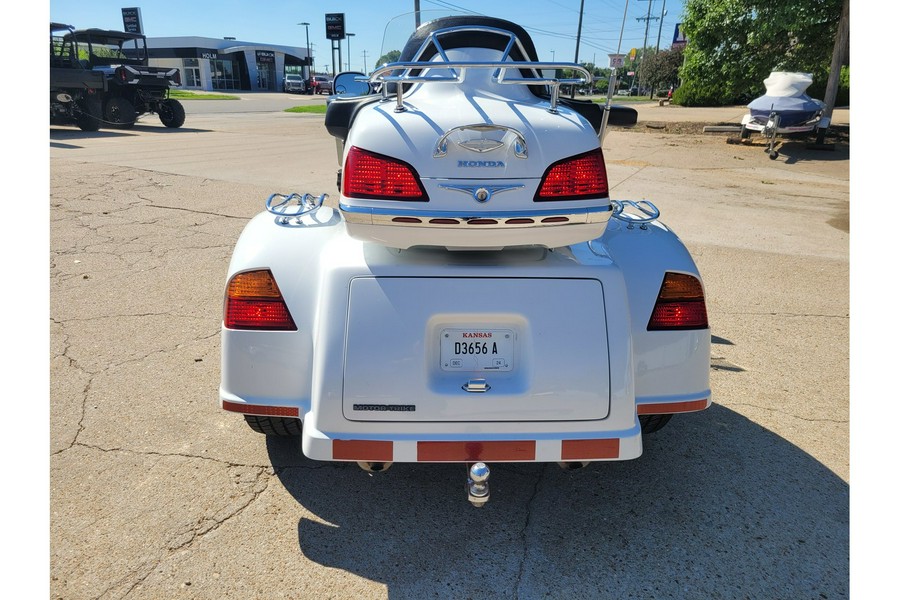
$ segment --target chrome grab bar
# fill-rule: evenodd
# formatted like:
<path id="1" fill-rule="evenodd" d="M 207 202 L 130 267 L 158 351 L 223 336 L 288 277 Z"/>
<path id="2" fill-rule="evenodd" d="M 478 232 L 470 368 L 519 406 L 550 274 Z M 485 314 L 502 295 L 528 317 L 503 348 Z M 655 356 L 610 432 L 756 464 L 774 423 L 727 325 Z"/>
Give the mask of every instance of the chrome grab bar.
<path id="1" fill-rule="evenodd" d="M 273 193 L 267 199 L 265 205 L 266 211 L 279 218 L 275 220 L 280 224 L 285 224 L 292 218 L 296 218 L 315 211 L 319 209 L 324 203 L 328 196 L 327 194 L 322 194 L 317 197 L 307 193 L 303 194 L 293 193 L 289 194 Z"/>
<path id="2" fill-rule="evenodd" d="M 647 229 L 646 224 L 659 218 L 660 212 L 658 208 L 650 202 L 645 200 L 636 201 L 626 200 L 611 200 L 612 210 L 611 217 L 627 223 L 630 230 L 635 224 L 639 224 L 642 229 Z M 627 207 L 633 208 L 637 210 L 637 214 L 632 212 L 624 212 Z"/>
<path id="3" fill-rule="evenodd" d="M 477 62 L 460 61 L 426 61 L 422 62 L 400 62 L 387 64 L 375 70 L 368 78 L 370 85 L 382 84 L 383 99 L 388 99 L 386 83 L 458 83 L 464 80 L 467 69 L 494 69 L 493 81 L 498 84 L 509 85 L 550 85 L 551 91 L 550 112 L 556 112 L 559 96 L 559 87 L 564 84 L 583 85 L 592 81 L 593 75 L 583 66 L 573 63 L 506 61 Z M 554 70 L 559 69 L 570 69 L 583 76 L 574 78 L 522 77 L 507 77 L 507 72 L 513 69 L 535 70 L 540 69 Z M 443 69 L 450 70 L 453 74 L 437 76 L 409 75 L 411 70 L 429 70 Z M 401 112 L 406 110 L 403 104 L 402 85 L 397 85 L 397 106 L 394 111 Z M 403 71 L 398 75 L 390 75 L 396 71 Z"/>

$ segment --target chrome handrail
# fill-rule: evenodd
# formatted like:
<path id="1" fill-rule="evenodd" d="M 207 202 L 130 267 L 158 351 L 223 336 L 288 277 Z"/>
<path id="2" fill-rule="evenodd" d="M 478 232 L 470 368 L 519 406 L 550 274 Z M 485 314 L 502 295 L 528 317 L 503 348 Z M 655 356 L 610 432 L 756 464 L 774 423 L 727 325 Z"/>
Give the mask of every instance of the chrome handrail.
<path id="1" fill-rule="evenodd" d="M 382 84 L 383 99 L 388 100 L 387 83 L 397 83 L 397 106 L 394 111 L 401 112 L 407 110 L 403 104 L 403 92 L 402 84 L 415 83 L 459 83 L 465 80 L 466 71 L 470 69 L 495 69 L 492 79 L 494 83 L 505 85 L 547 85 L 551 87 L 550 112 L 556 112 L 559 98 L 559 87 L 564 84 L 581 85 L 592 81 L 593 75 L 584 67 L 574 63 L 507 61 L 426 61 L 424 62 L 403 62 L 391 63 L 378 68 L 369 76 L 368 81 L 372 85 Z M 537 70 L 542 69 L 570 69 L 584 76 L 575 78 L 521 77 L 507 77 L 508 71 L 515 69 Z M 410 75 L 412 70 L 437 70 L 450 70 L 452 74 L 445 76 Z M 403 71 L 398 75 L 390 75 L 397 71 Z"/>
<path id="2" fill-rule="evenodd" d="M 612 210 L 611 217 L 624 222 L 628 224 L 629 229 L 633 228 L 635 224 L 639 224 L 642 229 L 646 229 L 648 223 L 659 218 L 660 212 L 658 208 L 650 202 L 645 200 L 636 201 L 626 200 L 611 200 Z M 628 206 L 637 210 L 639 214 L 624 211 Z"/>
<path id="3" fill-rule="evenodd" d="M 317 197 L 307 193 L 303 194 L 295 193 L 288 194 L 274 193 L 267 198 L 265 205 L 266 211 L 278 217 L 276 220 L 279 224 L 284 224 L 288 223 L 290 219 L 299 217 L 317 210 L 323 205 L 328 196 L 327 194 L 322 194 Z"/>

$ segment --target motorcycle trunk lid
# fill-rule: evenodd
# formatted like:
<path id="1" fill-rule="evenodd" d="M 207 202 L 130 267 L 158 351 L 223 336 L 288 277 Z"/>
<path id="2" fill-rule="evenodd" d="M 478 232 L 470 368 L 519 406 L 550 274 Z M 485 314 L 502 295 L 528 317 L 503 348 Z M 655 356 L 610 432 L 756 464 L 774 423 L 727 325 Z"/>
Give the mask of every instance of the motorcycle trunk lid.
<path id="1" fill-rule="evenodd" d="M 350 421 L 421 422 L 568 421 L 605 419 L 609 413 L 610 393 L 609 353 L 603 286 L 597 279 L 553 278 L 357 277 L 350 281 L 343 377 L 343 415 Z"/>

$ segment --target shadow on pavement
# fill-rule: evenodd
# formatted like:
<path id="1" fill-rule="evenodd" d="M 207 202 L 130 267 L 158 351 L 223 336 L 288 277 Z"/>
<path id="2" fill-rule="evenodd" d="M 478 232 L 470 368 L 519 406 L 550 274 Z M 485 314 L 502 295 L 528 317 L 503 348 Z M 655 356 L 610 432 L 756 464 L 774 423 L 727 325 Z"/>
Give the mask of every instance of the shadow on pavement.
<path id="1" fill-rule="evenodd" d="M 268 439 L 268 453 L 279 479 L 299 504 L 329 524 L 303 519 L 298 524 L 298 549 L 312 561 L 385 584 L 391 598 L 455 597 L 529 598 L 545 597 L 678 598 L 841 598 L 849 594 L 849 485 L 799 448 L 735 412 L 713 404 L 706 412 L 675 417 L 667 427 L 645 439 L 644 455 L 636 461 L 601 463 L 568 474 L 552 464 L 492 465 L 492 500 L 482 509 L 471 508 L 464 493 L 465 469 L 460 465 L 395 464 L 389 471 L 372 476 L 352 464 L 318 463 L 303 458 L 296 440 Z"/>
<path id="2" fill-rule="evenodd" d="M 145 125 L 137 124 L 131 129 L 101 129 L 97 131 L 83 131 L 75 127 L 68 128 L 64 127 L 50 128 L 51 147 L 70 147 L 65 145 L 53 144 L 53 140 L 68 140 L 114 138 L 133 136 L 133 132 L 141 132 L 167 134 L 188 133 L 207 133 L 213 130 L 185 127 L 177 128 L 170 128 L 160 125 Z"/>

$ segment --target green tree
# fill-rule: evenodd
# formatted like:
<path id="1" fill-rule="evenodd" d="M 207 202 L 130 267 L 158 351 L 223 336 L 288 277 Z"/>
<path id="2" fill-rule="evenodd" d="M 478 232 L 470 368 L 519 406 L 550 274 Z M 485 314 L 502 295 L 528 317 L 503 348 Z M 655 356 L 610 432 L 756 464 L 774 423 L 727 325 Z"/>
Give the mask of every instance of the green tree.
<path id="1" fill-rule="evenodd" d="M 387 53 L 379 58 L 376 62 L 376 68 L 386 64 L 394 62 L 398 62 L 402 51 L 396 50 L 392 50 Z"/>
<path id="2" fill-rule="evenodd" d="M 642 80 L 644 85 L 659 90 L 666 90 L 678 82 L 679 72 L 683 62 L 683 48 L 674 48 L 647 55 L 642 66 Z"/>
<path id="3" fill-rule="evenodd" d="M 841 14 L 842 0 L 686 0 L 682 27 L 688 40 L 680 76 L 683 83 L 674 100 L 679 103 L 693 105 L 720 105 L 743 102 L 765 92 L 763 81 L 773 70 L 811 72 L 815 82 L 827 79 L 836 30 Z"/>

